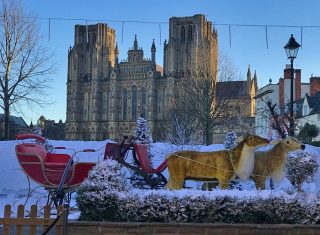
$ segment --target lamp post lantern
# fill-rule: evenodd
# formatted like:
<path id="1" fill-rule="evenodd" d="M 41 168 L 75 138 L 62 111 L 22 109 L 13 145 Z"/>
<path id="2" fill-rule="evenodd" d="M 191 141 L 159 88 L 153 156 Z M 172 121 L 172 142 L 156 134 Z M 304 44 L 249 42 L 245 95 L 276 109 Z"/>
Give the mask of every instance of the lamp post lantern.
<path id="1" fill-rule="evenodd" d="M 294 39 L 293 34 L 291 34 L 291 36 L 288 42 L 284 47 L 288 59 L 290 59 L 291 65 L 291 74 L 290 93 L 290 121 L 289 132 L 289 136 L 294 136 L 294 124 L 293 105 L 293 84 L 294 76 L 293 61 L 296 57 L 300 46 L 300 44 L 296 42 L 295 37 Z"/>

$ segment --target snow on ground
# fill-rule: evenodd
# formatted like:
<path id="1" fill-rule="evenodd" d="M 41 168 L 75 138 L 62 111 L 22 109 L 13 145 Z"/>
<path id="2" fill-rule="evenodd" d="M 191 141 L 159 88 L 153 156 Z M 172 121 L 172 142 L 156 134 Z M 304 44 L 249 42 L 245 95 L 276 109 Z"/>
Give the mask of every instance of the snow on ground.
<path id="1" fill-rule="evenodd" d="M 0 170 L 0 217 L 3 217 L 4 204 L 11 204 L 14 215 L 18 205 L 26 203 L 26 209 L 29 209 L 32 204 L 36 204 L 41 207 L 47 203 L 47 193 L 44 189 L 33 182 L 30 182 L 30 188 L 34 190 L 31 197 L 28 198 L 29 189 L 28 180 L 22 171 L 16 158 L 15 151 L 15 145 L 22 141 L 0 141 L 0 157 L 1 161 Z M 256 190 L 251 180 L 241 183 L 244 190 L 221 190 L 217 189 L 205 192 L 200 190 L 202 183 L 193 181 L 187 181 L 186 186 L 194 188 L 192 189 L 185 189 L 177 191 L 159 190 L 156 192 L 152 190 L 133 190 L 133 193 L 142 195 L 143 194 L 157 193 L 180 197 L 187 195 L 194 195 L 192 196 L 204 195 L 210 197 L 215 197 L 227 195 L 234 197 L 268 197 L 274 195 L 283 195 L 294 196 L 295 189 L 286 178 L 275 189 L 271 191 L 267 183 L 267 189 L 262 191 Z M 94 149 L 98 151 L 89 153 L 80 153 L 76 154 L 75 160 L 89 162 L 96 162 L 102 160 L 105 146 L 111 140 L 101 141 L 57 141 L 49 140 L 49 144 L 56 146 L 62 146 L 68 148 L 63 150 L 54 150 L 52 151 L 67 153 L 71 155 L 77 151 L 85 149 Z M 196 146 L 174 146 L 170 144 L 162 143 L 154 143 L 151 148 L 151 152 L 154 157 L 152 166 L 156 167 L 161 164 L 169 153 L 179 150 L 186 149 L 201 151 L 212 151 L 224 149 L 224 145 Z M 317 195 L 320 190 L 320 168 L 316 175 L 314 183 L 306 184 L 303 188 L 306 193 L 306 198 L 312 200 Z M 306 151 L 312 152 L 317 155 L 320 166 L 320 148 L 307 145 Z M 69 219 L 75 219 L 79 217 L 79 212 L 71 212 Z M 76 207 L 73 193 L 73 199 L 70 206 Z M 168 179 L 168 172 L 166 169 L 163 175 Z"/>

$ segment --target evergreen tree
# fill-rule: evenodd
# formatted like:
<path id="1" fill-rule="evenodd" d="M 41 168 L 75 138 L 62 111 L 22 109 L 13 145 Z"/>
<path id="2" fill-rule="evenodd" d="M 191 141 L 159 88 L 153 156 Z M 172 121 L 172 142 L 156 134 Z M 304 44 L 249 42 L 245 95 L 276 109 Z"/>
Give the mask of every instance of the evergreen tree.
<path id="1" fill-rule="evenodd" d="M 234 147 L 234 143 L 237 137 L 236 133 L 232 131 L 233 132 L 228 132 L 226 135 L 226 137 L 224 143 L 225 149 L 232 149 Z"/>
<path id="2" fill-rule="evenodd" d="M 317 137 L 319 133 L 319 128 L 315 125 L 307 123 L 306 123 L 300 131 L 298 135 L 297 134 L 297 138 L 305 143 L 311 144 L 313 138 Z"/>
<path id="3" fill-rule="evenodd" d="M 315 155 L 304 151 L 297 151 L 293 153 L 295 154 L 290 154 L 288 158 L 286 166 L 287 170 L 287 177 L 292 184 L 297 190 L 298 192 L 302 192 L 302 184 L 305 182 L 309 183 L 313 181 L 314 180 L 314 176 L 317 170 L 319 165 L 317 164 L 316 157 Z"/>
<path id="4" fill-rule="evenodd" d="M 148 123 L 147 125 L 147 120 L 141 117 L 138 117 L 137 122 L 136 120 L 135 136 L 138 137 L 137 140 L 138 143 L 146 144 L 149 148 L 149 145 L 153 142 L 151 136 L 150 138 Z"/>
<path id="5" fill-rule="evenodd" d="M 134 132 L 134 136 L 137 138 L 135 142 L 137 143 L 146 145 L 148 149 L 148 155 L 150 159 L 151 164 L 153 156 L 150 152 L 150 146 L 152 142 L 152 139 L 149 134 L 149 130 L 147 122 L 143 117 L 138 117 L 137 121 L 136 122 L 136 127 Z M 145 182 L 142 176 L 136 172 L 133 171 L 131 174 L 131 182 L 134 187 L 143 188 L 146 183 Z M 134 159 L 133 163 L 136 167 L 140 167 L 140 164 L 136 155 L 135 156 L 136 153 L 133 154 L 133 159 Z"/>

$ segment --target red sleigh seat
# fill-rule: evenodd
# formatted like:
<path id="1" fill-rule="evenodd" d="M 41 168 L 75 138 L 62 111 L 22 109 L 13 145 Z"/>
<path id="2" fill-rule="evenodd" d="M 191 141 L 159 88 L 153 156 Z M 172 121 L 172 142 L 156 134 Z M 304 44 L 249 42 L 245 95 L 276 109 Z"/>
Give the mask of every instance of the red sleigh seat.
<path id="1" fill-rule="evenodd" d="M 42 144 L 34 143 L 24 143 L 16 145 L 16 155 L 19 163 L 21 167 L 25 174 L 37 183 L 45 187 L 50 188 L 57 188 L 60 182 L 67 165 L 71 158 L 71 156 L 67 154 L 54 153 L 48 152 Z M 66 178 L 64 183 L 64 187 L 73 187 L 79 184 L 87 177 L 89 172 L 96 163 L 90 162 L 77 162 L 73 163 L 69 170 Z"/>

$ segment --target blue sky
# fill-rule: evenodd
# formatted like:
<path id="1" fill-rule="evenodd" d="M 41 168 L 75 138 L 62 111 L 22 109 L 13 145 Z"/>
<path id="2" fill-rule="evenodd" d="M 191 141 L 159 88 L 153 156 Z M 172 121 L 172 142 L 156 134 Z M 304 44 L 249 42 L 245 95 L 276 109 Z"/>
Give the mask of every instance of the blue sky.
<path id="1" fill-rule="evenodd" d="M 27 112 L 23 116 L 27 123 L 34 122 L 42 115 L 49 119 L 65 121 L 66 105 L 67 51 L 69 47 L 73 45 L 74 35 L 74 24 L 94 24 L 100 22 L 106 23 L 116 30 L 116 36 L 120 51 L 120 59 L 126 59 L 128 48 L 133 46 L 134 34 L 138 35 L 139 46 L 144 49 L 145 57 L 150 58 L 151 39 L 155 39 L 157 50 L 157 63 L 163 65 L 163 41 L 167 38 L 169 17 L 191 16 L 195 14 L 203 14 L 216 25 L 218 32 L 219 50 L 228 55 L 245 79 L 248 66 L 250 64 L 252 72 L 257 71 L 259 88 L 266 85 L 271 77 L 274 83 L 283 75 L 283 69 L 288 62 L 283 48 L 292 33 L 300 44 L 302 38 L 302 47 L 293 66 L 302 70 L 302 82 L 308 82 L 311 74 L 320 75 L 320 27 L 303 27 L 301 36 L 301 27 L 267 27 L 268 36 L 266 41 L 266 27 L 231 26 L 231 48 L 230 45 L 228 24 L 249 25 L 281 25 L 304 26 L 320 26 L 320 1 L 314 0 L 303 1 L 293 0 L 271 0 L 267 1 L 249 0 L 164 0 L 160 1 L 132 0 L 105 1 L 101 0 L 70 0 L 66 1 L 60 0 L 22 0 L 25 9 L 40 18 L 47 18 L 38 20 L 41 30 L 42 42 L 50 51 L 54 51 L 57 70 L 52 76 L 53 82 L 49 97 L 54 103 L 45 109 L 35 109 Z M 85 19 L 87 20 L 50 20 L 50 39 L 49 35 L 49 22 L 48 18 Z M 155 23 L 133 23 L 125 22 L 123 27 L 121 21 L 164 22 L 159 24 Z"/>

